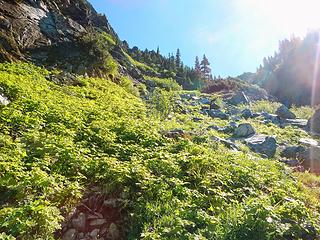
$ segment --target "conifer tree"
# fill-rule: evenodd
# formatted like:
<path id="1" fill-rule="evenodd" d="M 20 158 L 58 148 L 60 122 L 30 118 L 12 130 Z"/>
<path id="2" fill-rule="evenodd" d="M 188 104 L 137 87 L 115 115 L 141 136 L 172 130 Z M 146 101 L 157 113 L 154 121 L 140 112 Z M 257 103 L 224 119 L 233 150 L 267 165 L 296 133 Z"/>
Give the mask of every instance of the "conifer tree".
<path id="1" fill-rule="evenodd" d="M 206 80 L 210 80 L 211 72 L 210 64 L 208 59 L 207 59 L 206 55 L 204 55 L 200 65 L 201 69 L 201 77 Z"/>
<path id="2" fill-rule="evenodd" d="M 195 71 L 196 73 L 200 78 L 201 74 L 201 68 L 198 56 L 196 56 L 195 63 Z"/>
<path id="3" fill-rule="evenodd" d="M 176 54 L 175 63 L 177 68 L 180 68 L 181 64 L 181 55 L 180 50 L 178 47 Z"/>

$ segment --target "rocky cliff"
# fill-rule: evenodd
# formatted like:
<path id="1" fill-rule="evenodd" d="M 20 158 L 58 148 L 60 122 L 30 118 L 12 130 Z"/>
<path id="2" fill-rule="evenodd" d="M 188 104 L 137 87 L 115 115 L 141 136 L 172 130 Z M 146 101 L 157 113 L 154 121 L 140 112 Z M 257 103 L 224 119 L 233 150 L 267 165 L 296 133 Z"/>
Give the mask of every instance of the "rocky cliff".
<path id="1" fill-rule="evenodd" d="M 58 0 L 54 1 L 46 0 L 30 0 L 18 1 L 0 0 L 0 28 L 1 60 L 8 60 L 26 57 L 26 54 L 40 48 L 54 46 L 63 43 L 76 41 L 81 36 L 86 33 L 89 27 L 93 27 L 98 28 L 111 34 L 116 37 L 115 33 L 107 20 L 106 16 L 98 14 L 88 2 L 83 0 L 77 0 L 73 1 L 67 0 Z"/>
<path id="2" fill-rule="evenodd" d="M 122 43 L 113 29 L 110 25 L 105 15 L 98 14 L 87 0 L 82 0 L 22 0 L 18 1 L 6 0 L 0 0 L 0 61 L 28 60 L 40 65 L 48 67 L 57 67 L 65 71 L 81 74 L 101 75 L 101 72 L 107 72 L 111 70 L 105 68 L 106 65 L 113 65 L 109 62 L 115 60 L 114 65 L 123 73 L 138 78 L 141 76 L 138 70 L 130 63 L 121 47 Z M 101 38 L 101 35 L 107 36 Z"/>

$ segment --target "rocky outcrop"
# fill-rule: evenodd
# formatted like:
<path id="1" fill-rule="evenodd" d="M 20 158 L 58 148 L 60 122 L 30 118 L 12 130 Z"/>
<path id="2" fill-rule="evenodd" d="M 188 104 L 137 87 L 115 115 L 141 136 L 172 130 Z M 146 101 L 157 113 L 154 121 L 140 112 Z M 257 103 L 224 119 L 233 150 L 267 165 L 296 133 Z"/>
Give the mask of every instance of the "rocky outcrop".
<path id="1" fill-rule="evenodd" d="M 0 62 L 6 61 L 27 60 L 39 65 L 49 68 L 57 68 L 63 71 L 77 74 L 103 77 L 113 72 L 112 68 L 117 69 L 119 73 L 130 76 L 135 79 L 140 79 L 142 76 L 141 72 L 129 61 L 127 56 L 122 49 L 123 44 L 119 39 L 117 35 L 110 25 L 105 15 L 98 14 L 87 0 L 24 0 L 18 1 L 0 0 Z"/>
<path id="2" fill-rule="evenodd" d="M 76 208 L 73 213 L 62 226 L 62 230 L 59 234 L 62 240 L 71 240 L 94 239 L 108 239 L 113 240 L 124 239 L 123 232 L 123 222 L 120 205 L 121 199 L 114 198 L 100 194 L 101 193 L 94 193 L 84 199 Z"/>
<path id="3" fill-rule="evenodd" d="M 282 119 L 294 119 L 296 118 L 295 114 L 290 111 L 285 105 L 283 105 L 279 107 L 276 112 L 277 116 Z"/>
<path id="4" fill-rule="evenodd" d="M 242 123 L 244 124 L 241 124 L 236 128 L 234 132 L 233 137 L 238 138 L 250 137 L 251 136 L 255 134 L 255 131 L 251 124 L 247 123 Z"/>
<path id="5" fill-rule="evenodd" d="M 79 37 L 86 33 L 89 27 L 94 27 L 107 32 L 116 38 L 117 36 L 107 20 L 106 16 L 97 13 L 87 0 L 57 0 L 53 1 L 45 0 L 30 0 L 18 1 L 0 0 L 0 28 L 1 58 L 3 60 L 10 60 L 13 58 L 23 58 L 28 57 L 28 53 L 32 52 L 33 50 L 45 47 L 49 47 L 67 42 L 73 42 L 79 39 Z M 6 48 L 6 45 L 11 45 L 11 48 Z"/>
<path id="6" fill-rule="evenodd" d="M 244 92 L 239 92 L 235 94 L 229 101 L 230 104 L 234 105 L 245 104 L 249 104 L 250 102 L 248 98 Z"/>
<path id="7" fill-rule="evenodd" d="M 252 151 L 257 153 L 261 155 L 269 158 L 274 157 L 275 154 L 277 149 L 277 142 L 275 138 L 270 136 L 258 135 L 256 135 L 246 140 L 246 142 L 248 146 Z"/>

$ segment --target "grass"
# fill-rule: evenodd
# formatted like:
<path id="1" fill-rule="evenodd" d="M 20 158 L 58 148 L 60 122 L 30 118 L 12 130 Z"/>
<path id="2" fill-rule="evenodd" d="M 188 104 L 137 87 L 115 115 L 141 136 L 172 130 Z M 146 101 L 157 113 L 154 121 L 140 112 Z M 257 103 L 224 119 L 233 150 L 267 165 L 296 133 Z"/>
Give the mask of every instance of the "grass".
<path id="1" fill-rule="evenodd" d="M 84 193 L 96 186 L 106 194 L 118 194 L 121 198 L 126 216 L 126 239 L 133 239 L 293 239 L 314 239 L 319 229 L 319 204 L 283 164 L 268 160 L 253 158 L 242 152 L 232 152 L 207 138 L 205 132 L 199 137 L 191 136 L 187 138 L 171 139 L 164 138 L 161 134 L 162 130 L 180 126 L 195 130 L 202 130 L 211 120 L 205 116 L 205 123 L 196 123 L 191 121 L 192 114 L 183 115 L 172 110 L 172 119 L 163 120 L 147 108 L 145 103 L 126 89 L 106 79 L 92 78 L 81 79 L 83 86 L 62 86 L 54 84 L 46 79 L 50 72 L 29 64 L 0 64 L 0 85 L 13 103 L 0 107 L 0 236 L 4 239 L 54 239 L 54 234 L 60 227 L 63 220 L 66 216 L 61 209 L 69 211 L 78 204 Z M 227 124 L 213 119 L 211 123 Z M 193 113 L 197 111 L 195 106 Z"/>
<path id="2" fill-rule="evenodd" d="M 277 102 L 272 102 L 264 100 L 260 100 L 260 101 L 253 102 L 251 106 L 251 110 L 254 112 L 266 112 L 271 114 L 275 114 L 276 110 L 281 106 L 281 104 Z M 241 108 L 248 108 L 245 106 L 241 106 Z"/>
<path id="3" fill-rule="evenodd" d="M 137 67 L 139 69 L 145 72 L 154 73 L 152 74 L 156 74 L 158 73 L 154 70 L 155 69 L 151 67 L 134 59 L 127 53 L 123 51 L 123 53 L 126 57 L 130 63 Z"/>
<path id="4" fill-rule="evenodd" d="M 308 106 L 299 106 L 301 107 L 296 106 L 292 106 L 291 111 L 298 117 L 296 118 L 305 119 L 310 119 L 314 113 L 314 109 L 312 107 Z"/>

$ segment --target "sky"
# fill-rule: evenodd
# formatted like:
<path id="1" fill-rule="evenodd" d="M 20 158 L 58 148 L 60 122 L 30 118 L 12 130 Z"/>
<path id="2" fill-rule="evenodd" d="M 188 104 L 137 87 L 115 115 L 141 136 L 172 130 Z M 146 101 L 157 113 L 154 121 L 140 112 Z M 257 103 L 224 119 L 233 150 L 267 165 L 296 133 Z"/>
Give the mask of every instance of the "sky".
<path id="1" fill-rule="evenodd" d="M 304 36 L 308 30 L 320 27 L 320 0 L 89 0 L 99 13 L 105 13 L 110 23 L 118 34 L 121 40 L 126 40 L 131 47 L 136 46 L 143 50 L 147 48 L 150 50 L 155 49 L 159 46 L 161 53 L 166 56 L 170 53 L 175 53 L 178 47 L 181 51 L 183 62 L 190 67 L 194 65 L 195 56 L 202 57 L 205 53 L 211 64 L 213 75 L 230 76 L 236 76 L 249 71 L 254 72 L 264 57 L 272 55 L 278 48 L 279 41 L 292 36 Z"/>

